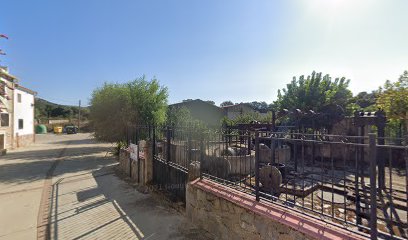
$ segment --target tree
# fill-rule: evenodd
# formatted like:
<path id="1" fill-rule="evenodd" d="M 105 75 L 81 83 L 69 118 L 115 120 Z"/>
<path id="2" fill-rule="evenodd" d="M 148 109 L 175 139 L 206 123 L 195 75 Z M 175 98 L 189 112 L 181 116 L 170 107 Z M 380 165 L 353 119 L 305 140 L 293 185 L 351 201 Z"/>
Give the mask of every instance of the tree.
<path id="1" fill-rule="evenodd" d="M 269 108 L 268 104 L 264 101 L 260 102 L 255 101 L 248 103 L 252 108 L 260 112 L 265 113 L 269 110 Z"/>
<path id="2" fill-rule="evenodd" d="M 407 134 L 408 125 L 407 121 L 408 117 L 408 71 L 404 71 L 404 72 L 395 83 L 387 80 L 382 88 L 380 87 L 377 100 L 377 106 L 385 111 L 389 120 L 400 123 L 404 129 L 404 133 Z"/>
<path id="3" fill-rule="evenodd" d="M 94 90 L 90 103 L 91 103 L 89 115 L 97 139 L 110 142 L 117 142 L 125 140 L 125 133 L 127 126 L 154 124 L 161 124 L 165 122 L 166 116 L 168 91 L 166 87 L 160 86 L 159 82 L 155 79 L 147 81 L 144 76 L 130 82 L 121 84 L 113 84 L 105 83 L 103 87 Z"/>
<path id="4" fill-rule="evenodd" d="M 323 76 L 322 73 L 313 72 L 311 75 L 306 78 L 302 75 L 297 80 L 295 76 L 292 81 L 282 91 L 278 90 L 278 98 L 274 105 L 277 110 L 281 110 L 285 109 L 294 112 L 298 109 L 303 112 L 310 112 L 310 110 L 320 115 L 313 117 L 316 124 L 329 128 L 345 114 L 347 113 L 349 102 L 352 96 L 351 92 L 348 88 L 350 80 L 343 77 L 341 78 L 336 78 L 333 82 L 331 77 L 328 74 Z M 307 117 L 304 115 L 296 117 L 296 121 L 307 121 Z M 295 120 L 292 115 L 292 120 Z"/>
<path id="5" fill-rule="evenodd" d="M 189 128 L 189 131 L 193 129 L 198 131 L 206 129 L 207 127 L 205 123 L 199 120 L 192 117 L 191 113 L 188 108 L 184 107 L 174 107 L 172 108 L 168 108 L 167 113 L 167 119 L 166 124 L 173 127 L 180 128 Z"/>
<path id="6" fill-rule="evenodd" d="M 69 117 L 69 112 L 70 114 L 69 110 L 64 108 L 60 106 L 57 107 L 52 109 L 51 112 L 51 117 L 60 117 L 65 118 Z"/>
<path id="7" fill-rule="evenodd" d="M 223 102 L 220 104 L 220 107 L 231 106 L 229 105 L 234 105 L 234 103 L 232 101 L 228 100 Z"/>
<path id="8" fill-rule="evenodd" d="M 357 95 L 352 98 L 351 102 L 357 105 L 358 108 L 368 111 L 375 111 L 376 109 L 376 100 L 378 93 L 377 91 L 372 91 L 370 94 L 364 91 L 357 94 Z"/>

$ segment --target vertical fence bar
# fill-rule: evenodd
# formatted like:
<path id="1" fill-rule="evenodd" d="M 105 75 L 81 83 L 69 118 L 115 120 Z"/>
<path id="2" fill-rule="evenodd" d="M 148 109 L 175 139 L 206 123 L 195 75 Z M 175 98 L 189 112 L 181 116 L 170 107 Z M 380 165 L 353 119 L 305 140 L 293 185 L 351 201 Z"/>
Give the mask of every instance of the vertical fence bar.
<path id="1" fill-rule="evenodd" d="M 316 140 L 314 127 L 313 126 L 313 131 L 314 133 L 312 139 L 313 139 L 312 144 L 312 169 L 316 168 L 315 167 L 315 146 Z M 314 194 L 311 194 L 311 208 L 313 212 L 314 210 Z M 314 182 L 315 178 L 313 175 L 311 178 L 311 185 L 312 189 L 314 186 Z"/>
<path id="2" fill-rule="evenodd" d="M 377 239 L 378 234 L 377 227 L 377 196 L 376 175 L 376 167 L 377 163 L 376 154 L 377 153 L 376 138 L 375 134 L 370 133 L 369 136 L 369 149 L 370 171 L 370 219 L 369 223 L 370 227 L 370 238 L 373 239 Z"/>
<path id="3" fill-rule="evenodd" d="M 330 141 L 329 146 L 330 153 L 331 169 L 331 189 L 332 193 L 331 206 L 331 215 L 333 219 L 334 217 L 334 177 L 335 179 L 334 172 L 334 162 L 333 149 L 333 145 Z"/>
<path id="4" fill-rule="evenodd" d="M 153 126 L 152 131 L 152 139 L 151 143 L 152 151 L 152 157 L 153 165 L 152 163 L 153 173 L 153 181 L 156 186 L 157 186 L 158 182 L 157 179 L 158 169 L 156 161 L 156 139 L 155 130 L 155 126 Z M 145 158 L 146 160 L 146 154 L 150 154 L 148 153 L 144 153 Z"/>
<path id="5" fill-rule="evenodd" d="M 165 191 L 169 191 L 168 187 L 171 186 L 171 168 L 169 164 L 171 156 L 171 152 L 170 154 L 171 148 L 171 128 L 168 126 L 166 129 L 166 140 L 167 144 L 166 149 L 167 147 L 166 155 L 166 159 L 164 163 L 163 162 L 164 180 L 163 186 Z"/>
<path id="6" fill-rule="evenodd" d="M 129 131 L 130 133 L 130 137 L 128 134 L 128 148 L 132 142 L 133 132 L 133 128 L 128 126 L 127 129 L 129 135 Z M 131 180 L 132 176 L 132 161 L 133 161 L 130 157 L 129 160 L 129 177 Z M 130 132 L 129 130 L 130 128 Z"/>
<path id="7" fill-rule="evenodd" d="M 247 148 L 248 153 L 246 154 L 251 155 L 251 142 L 252 144 L 251 139 L 251 135 L 249 131 L 247 131 L 246 134 L 248 135 L 247 139 L 248 143 Z"/>
<path id="8" fill-rule="evenodd" d="M 258 201 L 260 200 L 259 193 L 259 156 L 259 132 L 257 131 L 255 131 L 255 187 L 256 197 L 256 201 Z"/>
<path id="9" fill-rule="evenodd" d="M 203 178 L 203 174 L 202 173 L 203 169 L 204 155 L 205 154 L 204 151 L 205 151 L 204 144 L 204 136 L 201 136 L 200 141 L 200 169 L 199 167 L 200 171 L 200 180 L 204 179 Z"/>
<path id="10" fill-rule="evenodd" d="M 170 160 L 170 156 L 171 158 L 170 154 L 171 148 L 170 143 L 171 145 L 170 127 L 167 127 L 166 130 L 166 143 L 167 141 L 166 148 L 166 162 L 169 162 Z"/>
<path id="11" fill-rule="evenodd" d="M 293 143 L 294 143 L 294 171 L 297 172 L 298 170 L 298 161 L 297 157 L 298 159 L 297 154 L 297 140 L 298 136 L 296 133 L 295 138 L 295 139 Z"/>
<path id="12" fill-rule="evenodd" d="M 323 150 L 322 150 L 324 146 L 324 143 L 321 143 L 320 148 L 320 167 L 322 171 L 324 169 L 323 160 Z M 324 207 L 323 209 L 324 204 L 323 197 L 323 190 L 321 190 L 320 193 L 321 194 L 320 197 L 322 200 L 321 202 L 320 200 L 320 206 L 322 215 L 324 212 Z M 319 174 L 321 174 L 321 183 L 320 183 L 323 187 L 324 183 L 324 173 L 323 171 Z"/>
<path id="13" fill-rule="evenodd" d="M 386 189 L 385 180 L 385 148 L 379 148 L 377 153 L 376 154 L 377 161 L 378 167 L 378 184 L 380 189 L 384 190 Z M 385 139 L 384 132 L 385 124 L 380 124 L 376 127 L 378 127 L 378 145 L 385 145 Z"/>
<path id="14" fill-rule="evenodd" d="M 405 162 L 406 174 L 408 174 L 408 133 L 405 137 Z M 406 199 L 408 199 L 408 175 L 405 176 L 406 184 Z M 406 218 L 408 222 L 408 210 L 406 212 Z M 408 209 L 408 201 L 406 201 L 406 208 Z"/>
<path id="15" fill-rule="evenodd" d="M 343 147 L 342 155 L 343 163 L 343 187 L 344 193 L 346 193 L 346 183 L 347 179 L 346 172 L 346 160 L 347 156 L 349 156 L 348 146 L 344 143 L 342 147 Z M 343 196 L 344 202 L 344 206 L 343 204 L 344 210 L 344 219 L 343 219 L 346 223 L 347 219 L 347 194 L 345 194 Z"/>
<path id="16" fill-rule="evenodd" d="M 275 138 L 272 134 L 271 137 L 271 143 L 270 147 L 271 151 L 271 160 L 270 164 L 271 166 L 275 166 L 276 161 L 275 150 L 275 144 L 276 146 L 275 139 Z M 273 187 L 271 187 L 271 191 L 272 201 L 276 200 L 275 199 L 275 193 Z M 279 167 L 277 164 L 276 167 Z M 280 162 L 280 159 L 279 160 Z M 283 179 L 282 180 L 283 182 Z"/>
<path id="17" fill-rule="evenodd" d="M 361 211 L 360 197 L 359 184 L 360 177 L 359 174 L 360 165 L 361 165 L 360 161 L 362 161 L 361 154 L 361 148 L 360 146 L 356 146 L 355 149 L 356 153 L 355 158 L 355 190 L 356 202 L 355 206 L 356 218 L 356 225 L 359 227 L 359 230 L 361 229 L 359 226 L 362 224 Z M 364 143 L 364 140 L 358 139 L 357 143 Z M 359 136 L 361 136 L 361 130 L 359 130 L 360 132 Z"/>
<path id="18" fill-rule="evenodd" d="M 152 154 L 153 156 L 154 157 L 156 153 L 155 147 L 156 145 L 156 129 L 154 125 L 152 128 L 152 147 L 153 147 L 152 151 L 153 149 L 152 153 L 154 154 Z"/>
<path id="19" fill-rule="evenodd" d="M 389 172 L 389 195 L 392 199 L 393 192 L 392 181 L 392 148 L 389 148 L 388 153 L 389 151 L 389 168 L 388 166 Z M 393 213 L 392 209 L 393 205 L 392 203 L 390 206 L 390 228 L 393 229 Z M 391 231 L 391 234 L 393 234 L 393 231 Z"/>
<path id="20" fill-rule="evenodd" d="M 271 147 L 270 145 L 271 153 L 271 163 L 272 167 L 274 165 L 276 161 L 275 150 L 276 150 L 275 147 L 276 143 L 274 142 L 276 141 L 274 136 L 272 134 L 271 139 Z M 279 161 L 281 161 L 280 159 Z"/>
<path id="21" fill-rule="evenodd" d="M 137 159 L 136 157 L 137 161 L 137 182 L 140 183 L 140 158 L 139 153 L 140 151 L 139 136 L 140 135 L 142 130 L 140 130 L 144 127 L 138 126 L 140 127 L 136 127 L 136 138 L 135 143 L 137 146 Z"/>
<path id="22" fill-rule="evenodd" d="M 304 145 L 305 135 L 302 134 L 301 138 L 302 140 L 301 139 L 302 155 L 302 159 L 301 157 L 302 163 L 302 176 L 305 172 L 305 147 Z M 303 176 L 302 178 L 302 191 L 304 194 L 305 185 L 305 181 Z M 304 209 L 305 201 L 305 195 L 302 195 L 302 206 Z"/>

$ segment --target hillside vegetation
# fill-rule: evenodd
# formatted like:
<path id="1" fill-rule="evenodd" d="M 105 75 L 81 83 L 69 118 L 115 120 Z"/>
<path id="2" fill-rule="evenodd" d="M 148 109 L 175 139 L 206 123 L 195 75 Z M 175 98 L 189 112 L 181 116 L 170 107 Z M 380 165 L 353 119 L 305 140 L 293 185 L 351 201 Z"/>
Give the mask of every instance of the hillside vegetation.
<path id="1" fill-rule="evenodd" d="M 43 123 L 50 119 L 63 119 L 74 120 L 78 118 L 78 106 L 62 105 L 50 102 L 46 100 L 39 98 L 35 98 L 35 118 L 41 123 Z M 87 120 L 89 115 L 89 111 L 88 107 L 81 107 L 81 120 Z"/>

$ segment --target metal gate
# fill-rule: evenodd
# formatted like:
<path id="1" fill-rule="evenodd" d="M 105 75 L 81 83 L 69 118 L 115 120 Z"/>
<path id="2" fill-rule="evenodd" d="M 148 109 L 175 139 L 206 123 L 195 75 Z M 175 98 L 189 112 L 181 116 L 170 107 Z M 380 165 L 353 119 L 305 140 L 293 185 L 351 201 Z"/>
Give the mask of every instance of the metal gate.
<path id="1" fill-rule="evenodd" d="M 181 201 L 185 203 L 186 187 L 188 176 L 188 166 L 191 160 L 188 153 L 191 149 L 188 137 L 180 131 L 168 128 L 163 129 L 157 128 L 153 129 L 153 181 L 157 188 L 169 194 L 170 198 L 174 201 Z"/>

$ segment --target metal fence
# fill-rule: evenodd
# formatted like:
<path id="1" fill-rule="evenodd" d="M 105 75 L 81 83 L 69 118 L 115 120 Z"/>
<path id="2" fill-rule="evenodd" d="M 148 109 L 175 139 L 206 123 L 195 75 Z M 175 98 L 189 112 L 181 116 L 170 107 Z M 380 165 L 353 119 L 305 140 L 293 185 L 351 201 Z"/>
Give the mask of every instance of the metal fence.
<path id="1" fill-rule="evenodd" d="M 236 131 L 232 133 L 206 133 L 203 138 L 203 155 L 200 159 L 201 163 L 202 177 L 207 178 L 249 194 L 255 195 L 258 201 L 267 201 L 337 225 L 357 233 L 370 234 L 371 239 L 380 238 L 404 239 L 408 237 L 407 169 L 408 155 L 407 140 L 399 139 L 395 140 L 379 138 L 372 134 L 363 137 L 308 134 L 281 132 L 251 131 Z M 398 142 L 404 145 L 391 145 L 390 142 Z"/>
<path id="2" fill-rule="evenodd" d="M 187 128 L 152 128 L 150 137 L 153 141 L 154 169 L 154 181 L 160 187 L 170 192 L 178 199 L 185 200 L 185 187 L 189 165 L 193 162 L 200 163 L 200 177 L 212 180 L 235 189 L 255 196 L 257 201 L 265 201 L 280 205 L 360 234 L 368 234 L 373 238 L 406 239 L 408 235 L 408 181 L 407 177 L 408 167 L 408 154 L 407 139 L 391 139 L 379 138 L 372 134 L 363 137 L 283 132 L 235 130 L 210 130 Z"/>

